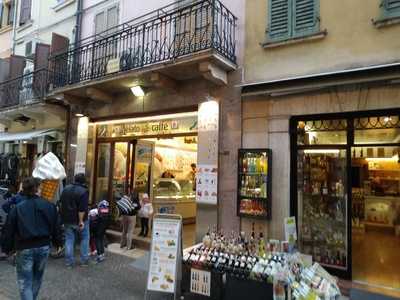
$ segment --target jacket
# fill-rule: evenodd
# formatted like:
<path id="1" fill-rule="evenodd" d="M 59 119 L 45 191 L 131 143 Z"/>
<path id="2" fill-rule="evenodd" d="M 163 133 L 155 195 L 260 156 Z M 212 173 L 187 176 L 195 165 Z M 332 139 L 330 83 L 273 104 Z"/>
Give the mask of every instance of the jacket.
<path id="1" fill-rule="evenodd" d="M 2 237 L 2 248 L 4 252 L 8 253 L 15 249 L 16 250 L 21 250 L 42 247 L 48 245 L 52 242 L 56 246 L 62 246 L 62 237 L 60 219 L 55 205 L 37 196 L 31 197 L 23 196 L 24 199 L 16 206 L 9 213 Z"/>
<path id="2" fill-rule="evenodd" d="M 62 193 L 60 198 L 61 206 L 60 210 L 62 222 L 69 225 L 79 225 L 79 212 L 85 212 L 84 221 L 88 220 L 87 219 L 88 211 L 88 206 L 89 194 L 88 190 L 86 186 L 74 183 L 70 185 L 66 186 Z"/>
<path id="3" fill-rule="evenodd" d="M 3 211 L 8 214 L 9 214 L 12 208 L 20 203 L 25 199 L 23 195 L 20 193 L 17 194 L 9 198 L 2 206 Z"/>
<path id="4" fill-rule="evenodd" d="M 142 203 L 141 208 L 139 212 L 139 217 L 146 218 L 150 218 L 153 214 L 153 208 L 152 203 L 148 202 L 149 203 Z"/>

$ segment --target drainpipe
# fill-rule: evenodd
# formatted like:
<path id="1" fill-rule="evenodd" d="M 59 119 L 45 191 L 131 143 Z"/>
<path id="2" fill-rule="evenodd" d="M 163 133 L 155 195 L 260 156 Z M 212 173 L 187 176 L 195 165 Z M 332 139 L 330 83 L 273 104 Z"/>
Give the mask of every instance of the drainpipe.
<path id="1" fill-rule="evenodd" d="M 15 55 L 16 36 L 17 21 L 18 3 L 19 2 L 18 0 L 14 0 L 14 10 L 13 23 L 12 40 L 12 54 Z"/>
<path id="2" fill-rule="evenodd" d="M 83 0 L 78 0 L 77 5 L 76 19 L 75 32 L 75 36 L 74 41 L 75 47 L 77 47 L 81 38 L 82 17 L 83 11 Z"/>

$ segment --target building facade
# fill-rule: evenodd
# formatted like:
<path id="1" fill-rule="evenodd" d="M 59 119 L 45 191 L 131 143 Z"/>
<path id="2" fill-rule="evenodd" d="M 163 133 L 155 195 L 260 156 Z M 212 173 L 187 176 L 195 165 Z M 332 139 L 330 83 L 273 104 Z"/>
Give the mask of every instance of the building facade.
<path id="1" fill-rule="evenodd" d="M 297 218 L 299 244 L 300 249 L 328 267 L 330 271 L 342 277 L 377 285 L 400 288 L 395 272 L 399 262 L 389 246 L 395 242 L 399 218 L 399 203 L 397 185 L 399 134 L 399 52 L 399 28 L 400 1 L 356 1 L 294 0 L 270 1 L 246 1 L 246 27 L 242 118 L 243 148 L 272 148 L 272 204 L 271 219 L 255 223 L 265 227 L 270 238 L 284 239 L 283 218 L 293 215 Z M 252 219 L 242 217 L 242 226 L 250 226 Z M 384 272 L 385 276 L 377 277 L 375 272 Z"/>
<path id="2" fill-rule="evenodd" d="M 14 21 L 14 12 L 15 10 L 14 1 L 2 1 L 0 4 L 0 58 L 8 58 L 11 54 L 11 48 L 12 30 L 13 26 L 12 25 Z"/>
<path id="3" fill-rule="evenodd" d="M 79 145 L 71 154 L 70 167 L 75 173 L 85 171 L 91 183 L 91 201 L 107 199 L 114 205 L 117 198 L 136 189 L 150 194 L 158 212 L 182 213 L 190 232 L 190 244 L 199 239 L 209 226 L 216 225 L 226 230 L 239 230 L 239 218 L 235 217 L 236 207 L 236 172 L 237 150 L 240 146 L 241 126 L 241 101 L 239 84 L 242 78 L 243 51 L 242 46 L 244 4 L 240 1 L 148 1 L 136 6 L 129 1 L 103 2 L 89 1 L 83 6 L 82 23 L 82 39 L 70 50 L 55 57 L 53 62 L 56 78 L 51 97 L 61 99 L 71 104 L 74 117 L 71 122 L 71 143 Z M 66 68 L 70 71 L 64 74 L 60 71 Z M 198 179 L 206 177 L 205 182 Z"/>
<path id="4" fill-rule="evenodd" d="M 68 106 L 51 100 L 46 97 L 48 90 L 51 85 L 49 81 L 51 70 L 49 63 L 49 57 L 68 46 L 69 40 L 74 38 L 74 30 L 76 23 L 77 1 L 40 1 L 22 0 L 20 1 L 2 1 L 2 18 L 8 17 L 9 26 L 4 28 L 9 35 L 7 41 L 1 42 L 7 49 L 7 54 L 1 61 L 0 72 L 1 76 L 0 87 L 0 121 L 2 128 L 0 136 L 0 152 L 4 160 L 13 160 L 17 162 L 11 170 L 3 164 L 4 171 L 1 180 L 8 184 L 17 185 L 20 179 L 31 174 L 36 160 L 49 151 L 55 153 L 63 163 L 66 159 L 65 128 L 68 122 Z M 10 177 L 7 172 L 14 174 L 10 183 Z M 3 24 L 7 23 L 2 19 Z"/>

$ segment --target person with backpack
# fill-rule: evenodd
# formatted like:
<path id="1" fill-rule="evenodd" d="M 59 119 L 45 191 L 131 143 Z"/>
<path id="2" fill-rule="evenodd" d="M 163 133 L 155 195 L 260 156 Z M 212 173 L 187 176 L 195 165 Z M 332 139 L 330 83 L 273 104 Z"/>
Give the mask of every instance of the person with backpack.
<path id="1" fill-rule="evenodd" d="M 133 239 L 136 222 L 136 216 L 141 207 L 140 205 L 138 192 L 135 189 L 130 196 L 132 197 L 124 196 L 119 200 L 117 201 L 117 205 L 120 214 L 122 218 L 122 233 L 120 245 L 121 249 L 125 247 L 129 250 L 134 249 Z"/>
<path id="2" fill-rule="evenodd" d="M 51 241 L 55 245 L 61 245 L 62 241 L 61 232 L 61 226 L 57 209 L 55 205 L 37 196 L 38 185 L 38 181 L 31 177 L 23 180 L 22 189 L 22 195 L 24 199 L 11 210 L 8 216 L 2 240 L 2 248 L 7 254 L 14 250 L 16 251 L 16 261 L 17 281 L 19 288 L 20 296 L 22 300 L 33 300 L 37 299 L 48 258 L 50 251 L 50 245 Z"/>
<path id="3" fill-rule="evenodd" d="M 70 268 L 74 266 L 75 263 L 74 254 L 75 237 L 80 234 L 80 265 L 84 267 L 88 266 L 89 260 L 89 232 L 88 207 L 89 193 L 86 184 L 86 179 L 85 175 L 80 173 L 75 175 L 73 184 L 66 186 L 62 193 L 60 198 L 61 208 L 60 210 L 61 218 L 63 222 L 65 230 L 65 252 L 66 266 Z"/>
<path id="4" fill-rule="evenodd" d="M 90 211 L 90 224 L 91 232 L 94 238 L 97 252 L 97 257 L 96 261 L 99 263 L 105 260 L 105 252 L 104 239 L 107 227 L 108 227 L 110 219 L 110 209 L 108 201 L 104 200 L 98 204 L 96 209 Z"/>

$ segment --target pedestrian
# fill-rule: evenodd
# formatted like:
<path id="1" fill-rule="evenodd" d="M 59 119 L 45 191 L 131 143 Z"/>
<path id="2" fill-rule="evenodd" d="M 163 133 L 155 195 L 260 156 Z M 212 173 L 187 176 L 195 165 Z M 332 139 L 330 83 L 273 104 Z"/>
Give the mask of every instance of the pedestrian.
<path id="1" fill-rule="evenodd" d="M 11 191 L 10 196 L 7 200 L 2 206 L 3 211 L 7 214 L 9 214 L 12 208 L 16 206 L 18 204 L 23 201 L 24 197 L 21 192 L 23 191 L 19 191 L 19 192 L 15 194 L 12 192 Z M 14 189 L 15 191 L 15 188 L 11 188 Z"/>
<path id="2" fill-rule="evenodd" d="M 65 252 L 66 266 L 70 268 L 74 266 L 75 264 L 74 252 L 75 240 L 78 235 L 80 236 L 80 265 L 84 267 L 88 266 L 89 258 L 89 232 L 88 209 L 88 201 L 89 195 L 86 183 L 85 175 L 80 173 L 80 174 L 75 175 L 73 184 L 66 186 L 62 193 L 60 198 L 61 206 L 61 217 L 65 230 Z"/>
<path id="3" fill-rule="evenodd" d="M 96 258 L 97 264 L 105 260 L 105 250 L 104 239 L 106 231 L 110 221 L 110 209 L 108 201 L 104 200 L 98 204 L 96 215 L 93 211 L 90 221 L 90 226 L 92 233 L 94 237 L 97 254 L 97 260 Z"/>
<path id="4" fill-rule="evenodd" d="M 122 224 L 122 233 L 120 247 L 121 249 L 125 247 L 128 249 L 126 250 L 134 249 L 133 238 L 134 232 L 136 225 L 136 217 L 137 213 L 140 209 L 140 205 L 138 192 L 135 189 L 131 194 L 131 196 L 123 196 L 117 203 L 118 209 L 119 207 L 119 212 L 122 218 L 121 222 Z"/>
<path id="5" fill-rule="evenodd" d="M 90 251 L 90 256 L 97 256 L 97 253 L 95 239 L 95 234 L 96 220 L 98 216 L 98 212 L 97 205 L 92 205 L 92 209 L 90 211 L 89 209 L 88 217 L 89 221 L 90 237 L 89 243 Z"/>
<path id="6" fill-rule="evenodd" d="M 50 249 L 51 242 L 55 245 L 59 245 L 62 243 L 60 222 L 58 213 L 55 205 L 43 199 L 36 195 L 38 187 L 38 181 L 31 177 L 23 180 L 22 191 L 23 201 L 13 208 L 11 210 L 5 227 L 2 247 L 5 252 L 9 253 L 14 250 L 16 251 L 16 263 L 17 279 L 21 300 L 35 300 L 38 296 Z"/>
<path id="7" fill-rule="evenodd" d="M 141 208 L 139 212 L 139 215 L 141 219 L 141 231 L 139 235 L 140 236 L 147 237 L 149 230 L 149 219 L 152 217 L 153 213 L 153 207 L 151 202 L 147 193 L 142 194 Z"/>

